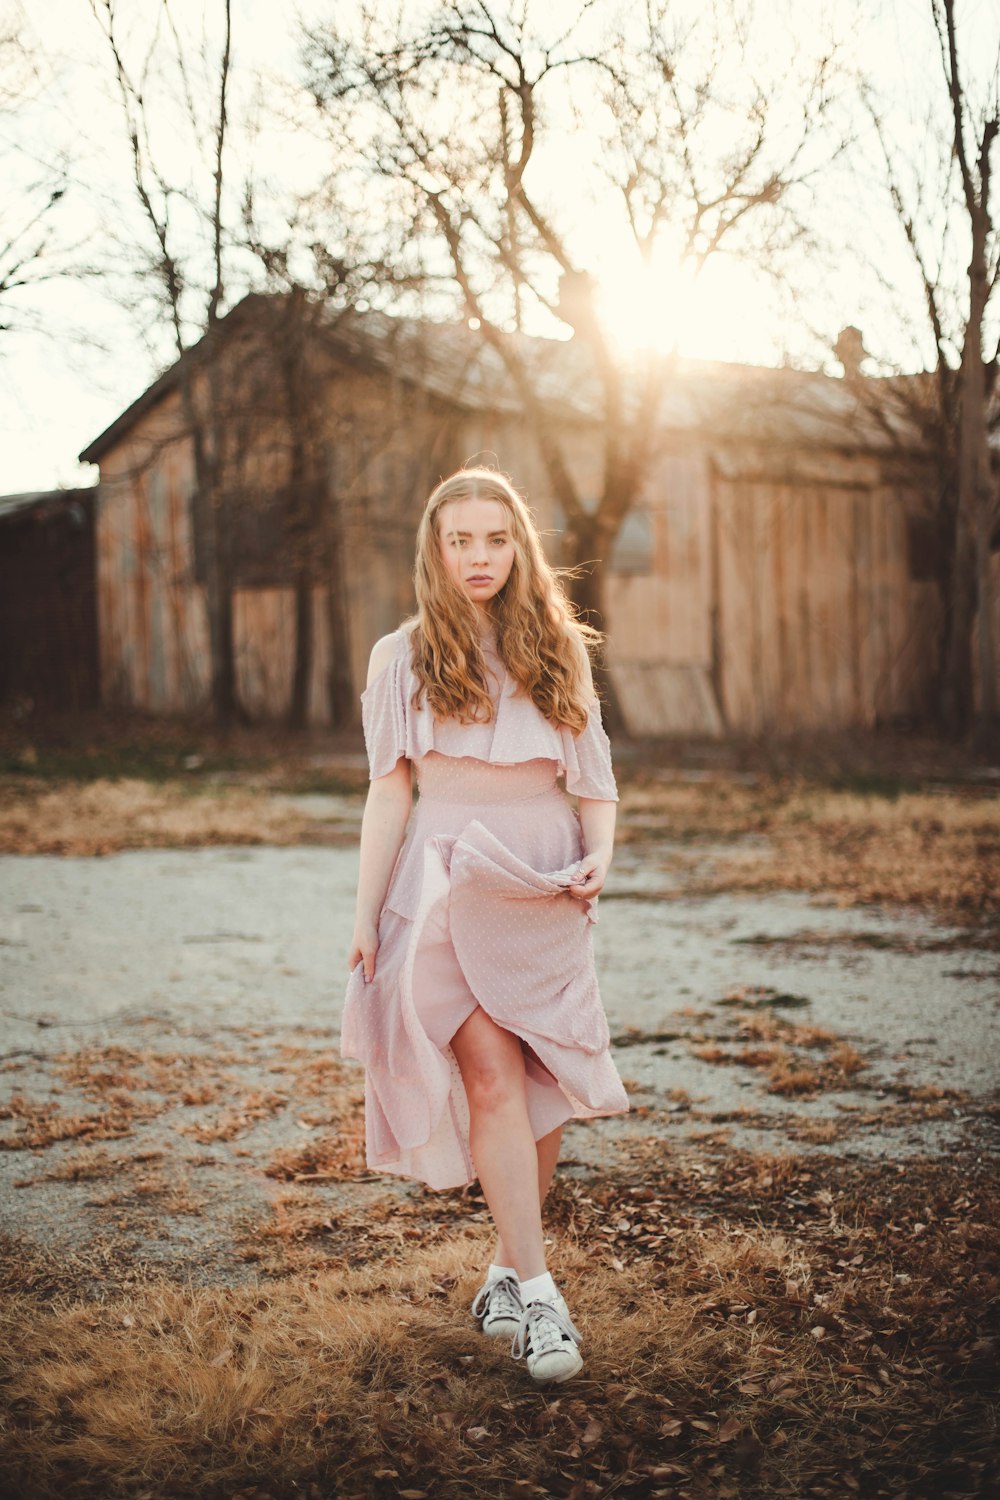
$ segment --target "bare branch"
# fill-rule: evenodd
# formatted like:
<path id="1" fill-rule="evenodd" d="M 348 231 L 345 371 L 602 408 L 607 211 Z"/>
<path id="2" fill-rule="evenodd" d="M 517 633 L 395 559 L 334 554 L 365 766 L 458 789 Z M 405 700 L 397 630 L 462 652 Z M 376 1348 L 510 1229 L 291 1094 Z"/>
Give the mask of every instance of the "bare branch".
<path id="1" fill-rule="evenodd" d="M 231 49 L 231 0 L 224 0 L 225 33 L 219 78 L 219 100 L 215 139 L 214 195 L 212 221 L 215 280 L 209 298 L 207 314 L 209 328 L 216 322 L 223 293 L 222 222 L 223 160 L 226 137 L 227 115 L 227 92 L 229 80 Z"/>

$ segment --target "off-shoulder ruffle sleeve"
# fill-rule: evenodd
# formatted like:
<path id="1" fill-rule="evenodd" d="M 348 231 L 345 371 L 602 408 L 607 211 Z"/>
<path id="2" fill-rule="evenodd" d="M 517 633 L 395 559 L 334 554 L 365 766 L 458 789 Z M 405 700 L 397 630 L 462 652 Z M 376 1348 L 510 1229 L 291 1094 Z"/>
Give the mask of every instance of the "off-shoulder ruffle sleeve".
<path id="1" fill-rule="evenodd" d="M 562 759 L 565 769 L 565 783 L 567 792 L 581 797 L 613 801 L 618 801 L 618 790 L 612 767 L 610 742 L 603 726 L 599 700 L 592 699 L 587 724 L 578 736 L 564 728 L 559 731 L 563 747 Z"/>
<path id="2" fill-rule="evenodd" d="M 417 709 L 411 703 L 417 684 L 410 660 L 409 633 L 400 631 L 392 661 L 361 694 L 362 718 L 372 780 L 391 772 L 401 756 L 415 763 L 432 750 L 445 755 L 476 758 L 491 764 L 519 764 L 538 757 L 556 761 L 564 771 L 568 793 L 598 800 L 618 801 L 618 792 L 612 768 L 610 744 L 603 727 L 599 701 L 592 700 L 587 724 L 578 736 L 547 721 L 528 697 L 507 675 L 495 702 L 494 720 L 463 725 L 456 719 L 436 720 L 426 701 Z"/>
<path id="3" fill-rule="evenodd" d="M 436 729 L 434 716 L 425 702 L 419 709 L 413 706 L 412 699 L 417 683 L 410 663 L 410 639 L 408 633 L 402 631 L 398 634 L 394 659 L 361 695 L 362 721 L 372 780 L 393 770 L 398 759 L 403 756 L 414 763 L 436 747 Z M 475 748 L 463 749 L 455 753 L 475 755 Z"/>
<path id="4" fill-rule="evenodd" d="M 388 666 L 369 684 L 361 695 L 363 729 L 372 780 L 387 774 L 393 770 L 399 758 L 407 754 L 407 684 L 402 655 L 398 650 Z"/>

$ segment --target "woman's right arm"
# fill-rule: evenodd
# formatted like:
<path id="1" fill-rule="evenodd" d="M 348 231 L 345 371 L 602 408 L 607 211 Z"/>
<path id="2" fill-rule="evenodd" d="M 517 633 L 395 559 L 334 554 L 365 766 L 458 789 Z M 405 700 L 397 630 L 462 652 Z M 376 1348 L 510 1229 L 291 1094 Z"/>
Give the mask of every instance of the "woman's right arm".
<path id="1" fill-rule="evenodd" d="M 400 756 L 391 771 L 371 780 L 362 823 L 360 846 L 360 868 L 357 895 L 355 925 L 348 965 L 351 972 L 363 960 L 365 982 L 373 977 L 378 944 L 377 927 L 389 883 L 404 836 L 412 805 L 410 761 Z M 376 642 L 371 654 L 367 677 L 368 687 L 391 665 L 397 646 L 396 635 L 390 635 Z"/>
<path id="2" fill-rule="evenodd" d="M 403 840 L 412 805 L 410 761 L 400 757 L 393 771 L 371 782 L 363 816 L 360 845 L 360 868 L 357 896 L 355 926 L 348 966 L 350 971 L 363 959 L 365 981 L 369 982 L 374 974 L 378 942 L 377 927 L 389 883 Z"/>

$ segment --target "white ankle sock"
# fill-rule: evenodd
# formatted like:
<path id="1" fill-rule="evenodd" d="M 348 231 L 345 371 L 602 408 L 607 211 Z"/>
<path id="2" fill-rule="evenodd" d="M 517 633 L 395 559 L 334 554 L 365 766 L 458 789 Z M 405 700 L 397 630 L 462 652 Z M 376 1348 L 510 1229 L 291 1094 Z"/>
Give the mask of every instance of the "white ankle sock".
<path id="1" fill-rule="evenodd" d="M 510 1276 L 518 1280 L 518 1274 L 514 1268 L 502 1266 L 492 1262 L 487 1269 L 487 1283 L 489 1284 L 497 1280 L 503 1276 Z"/>
<path id="2" fill-rule="evenodd" d="M 553 1303 L 558 1295 L 558 1290 L 550 1273 L 547 1271 L 534 1277 L 521 1281 L 521 1293 L 525 1305 L 532 1301 L 541 1301 Z"/>

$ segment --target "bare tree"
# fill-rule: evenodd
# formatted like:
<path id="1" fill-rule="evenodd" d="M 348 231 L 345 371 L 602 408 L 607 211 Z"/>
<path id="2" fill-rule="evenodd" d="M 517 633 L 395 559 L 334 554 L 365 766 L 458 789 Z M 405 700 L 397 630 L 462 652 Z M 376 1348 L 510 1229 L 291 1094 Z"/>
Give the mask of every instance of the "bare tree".
<path id="1" fill-rule="evenodd" d="M 972 638 L 977 619 L 980 696 L 974 736 L 983 746 L 997 735 L 998 719 L 991 542 L 1000 520 L 997 471 L 990 454 L 990 416 L 998 366 L 998 351 L 991 302 L 1000 272 L 1000 242 L 991 211 L 991 159 L 1000 126 L 1000 47 L 994 63 L 990 96 L 978 106 L 971 100 L 961 64 L 954 0 L 929 0 L 929 15 L 938 35 L 944 86 L 941 109 L 931 111 L 923 129 L 903 130 L 869 83 L 863 85 L 886 189 L 910 256 L 933 350 L 932 368 L 924 375 L 866 381 L 848 356 L 844 365 L 858 395 L 902 453 L 923 453 L 922 472 L 910 471 L 925 495 L 923 560 L 934 573 L 943 606 L 943 633 L 937 668 L 937 714 L 944 731 L 961 736 L 973 721 Z M 873 265 L 885 293 L 905 324 L 898 289 Z"/>
<path id="2" fill-rule="evenodd" d="M 593 248 L 575 208 L 584 191 L 546 188 L 560 120 L 589 125 L 595 154 L 591 176 L 601 176 L 606 213 L 618 216 L 638 267 L 653 265 L 659 243 L 669 236 L 693 276 L 722 250 L 755 256 L 776 271 L 782 251 L 804 231 L 797 195 L 817 167 L 830 103 L 830 59 L 819 58 L 789 112 L 791 85 L 786 79 L 780 120 L 774 92 L 749 63 L 747 25 L 753 6 L 710 8 L 684 32 L 674 29 L 666 0 L 651 0 L 639 17 L 583 2 L 570 23 L 541 6 L 506 7 L 501 0 L 451 0 L 430 17 L 384 26 L 374 5 L 358 30 L 336 25 L 310 32 L 305 46 L 310 88 L 320 109 L 335 123 L 347 109 L 368 170 L 391 185 L 396 211 L 411 214 L 410 253 L 418 246 L 429 291 L 472 320 L 502 363 L 542 455 L 551 491 L 565 519 L 563 560 L 573 569 L 575 598 L 598 625 L 607 626 L 603 572 L 593 564 L 608 557 L 623 520 L 640 495 L 656 450 L 661 399 L 676 359 L 670 349 L 653 350 L 642 360 L 625 360 L 601 315 Z M 597 497 L 584 495 L 557 433 L 551 378 L 538 339 L 525 339 L 523 330 L 564 333 L 572 328 L 603 436 L 603 472 Z M 610 713 L 616 713 L 611 684 L 604 678 Z"/>
<path id="3" fill-rule="evenodd" d="M 0 233 L 0 332 L 9 333 L 38 328 L 39 320 L 26 301 L 34 289 L 49 281 L 80 273 L 78 246 L 68 231 L 62 204 L 71 180 L 67 161 L 38 153 L 22 138 L 9 143 L 8 132 L 3 132 L 5 146 L 0 165 L 5 184 L 5 205 Z M 11 120 L 29 103 L 39 87 L 37 63 L 14 13 L 0 15 L 0 121 Z"/>
<path id="4" fill-rule="evenodd" d="M 115 0 L 89 0 L 105 37 L 126 130 L 134 192 L 145 234 L 145 251 L 129 277 L 138 315 L 168 332 L 169 358 L 176 368 L 184 435 L 191 444 L 196 489 L 197 537 L 209 622 L 212 709 L 221 724 L 247 716 L 236 691 L 233 596 L 241 581 L 290 587 L 295 597 L 294 658 L 287 719 L 293 729 L 305 726 L 315 655 L 313 600 L 317 585 L 324 585 L 331 649 L 327 691 L 331 723 L 341 726 L 356 717 L 344 578 L 343 501 L 331 482 L 333 467 L 330 386 L 332 362 L 324 351 L 331 326 L 373 280 L 392 280 L 386 265 L 363 250 L 371 232 L 355 233 L 340 214 L 334 171 L 320 189 L 301 198 L 261 186 L 250 167 L 241 178 L 236 162 L 255 159 L 263 83 L 233 73 L 233 8 L 230 0 L 216 0 L 198 48 L 180 29 L 172 0 L 163 0 L 140 48 Z M 280 86 L 264 106 L 270 116 L 288 108 L 284 125 L 301 129 L 300 96 Z M 163 135 L 186 130 L 186 161 Z"/>
<path id="5" fill-rule="evenodd" d="M 949 645 L 949 668 L 958 671 L 963 656 L 967 660 L 971 617 L 978 604 L 980 687 L 977 739 L 984 745 L 1000 733 L 997 697 L 997 663 L 993 629 L 991 539 L 1000 514 L 996 477 L 992 471 L 988 439 L 987 400 L 997 369 L 997 349 L 990 358 L 983 352 L 987 306 L 998 277 L 998 250 L 990 211 L 991 157 L 1000 127 L 1000 52 L 994 65 L 991 96 L 984 111 L 976 113 L 964 88 L 958 56 L 954 0 L 931 0 L 941 46 L 943 70 L 951 106 L 954 150 L 971 241 L 968 274 L 968 311 L 959 377 L 959 420 L 957 460 L 958 536 L 955 552 L 954 629 Z M 975 591 L 968 587 L 967 572 L 974 571 Z M 968 553 L 975 557 L 972 570 L 969 565 Z"/>
<path id="6" fill-rule="evenodd" d="M 226 565 L 226 518 L 223 513 L 224 480 L 220 461 L 225 443 L 220 361 L 213 359 L 213 339 L 225 306 L 228 242 L 224 200 L 232 36 L 231 0 L 219 0 L 222 42 L 214 58 L 205 40 L 200 60 L 204 76 L 193 81 L 191 60 L 179 34 L 169 0 L 165 0 L 155 30 L 137 71 L 130 66 L 116 0 L 89 0 L 93 15 L 104 33 L 127 134 L 134 192 L 148 235 L 146 263 L 138 268 L 141 285 L 153 290 L 152 320 L 166 325 L 179 373 L 179 388 L 186 434 L 191 443 L 204 563 L 210 649 L 211 701 L 214 717 L 224 725 L 237 716 L 232 611 L 232 585 Z M 171 109 L 180 108 L 198 152 L 192 163 L 194 182 L 171 182 L 154 145 L 156 127 L 154 69 L 169 66 L 181 98 L 171 98 Z M 194 344 L 199 346 L 201 359 L 188 356 Z"/>

